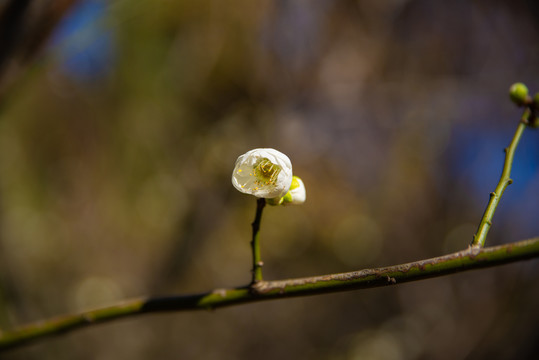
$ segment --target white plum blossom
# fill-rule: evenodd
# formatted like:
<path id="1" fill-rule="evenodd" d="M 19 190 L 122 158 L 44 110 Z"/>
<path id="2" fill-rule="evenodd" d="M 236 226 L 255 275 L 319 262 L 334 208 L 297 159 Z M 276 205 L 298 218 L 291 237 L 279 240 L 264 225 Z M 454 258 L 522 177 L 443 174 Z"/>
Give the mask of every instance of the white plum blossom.
<path id="1" fill-rule="evenodd" d="M 267 199 L 280 198 L 286 194 L 290 188 L 292 181 L 292 166 L 289 158 L 284 154 L 274 149 L 268 148 L 261 148 L 251 150 L 237 158 L 232 177 L 232 183 L 237 190 L 244 193 Z"/>

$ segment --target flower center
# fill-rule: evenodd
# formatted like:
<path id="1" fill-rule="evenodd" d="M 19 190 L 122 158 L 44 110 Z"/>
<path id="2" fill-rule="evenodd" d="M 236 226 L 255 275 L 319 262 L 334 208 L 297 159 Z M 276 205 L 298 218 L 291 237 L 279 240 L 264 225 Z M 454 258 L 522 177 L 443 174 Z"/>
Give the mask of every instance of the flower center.
<path id="1" fill-rule="evenodd" d="M 281 170 L 280 166 L 272 163 L 268 158 L 262 158 L 255 164 L 254 168 L 254 172 L 257 178 L 263 181 L 267 185 L 271 183 L 274 185 Z"/>

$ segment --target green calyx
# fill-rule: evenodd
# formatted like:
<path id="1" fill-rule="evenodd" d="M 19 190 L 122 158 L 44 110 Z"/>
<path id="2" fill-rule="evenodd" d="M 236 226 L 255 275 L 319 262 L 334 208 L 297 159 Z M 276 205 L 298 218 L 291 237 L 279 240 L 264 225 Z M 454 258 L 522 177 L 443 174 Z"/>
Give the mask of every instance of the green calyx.
<path id="1" fill-rule="evenodd" d="M 278 197 L 276 198 L 266 199 L 266 203 L 273 206 L 282 205 L 284 201 L 284 197 Z"/>
<path id="2" fill-rule="evenodd" d="M 512 101 L 516 104 L 520 106 L 527 104 L 530 100 L 528 96 L 528 89 L 525 84 L 521 83 L 515 83 L 510 87 L 509 91 L 509 95 Z"/>
<path id="3" fill-rule="evenodd" d="M 266 203 L 273 206 L 282 205 L 292 202 L 292 195 L 289 190 L 283 197 L 278 198 L 266 199 Z"/>

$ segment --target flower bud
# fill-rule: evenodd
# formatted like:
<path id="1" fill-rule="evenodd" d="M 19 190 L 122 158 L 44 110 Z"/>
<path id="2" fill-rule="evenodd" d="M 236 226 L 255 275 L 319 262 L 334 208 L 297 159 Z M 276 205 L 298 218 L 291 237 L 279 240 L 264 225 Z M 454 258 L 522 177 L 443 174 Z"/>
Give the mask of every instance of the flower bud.
<path id="1" fill-rule="evenodd" d="M 293 176 L 291 185 L 289 190 L 283 197 L 279 197 L 270 199 L 267 199 L 267 204 L 272 205 L 286 205 L 291 204 L 295 205 L 304 203 L 306 199 L 306 191 L 305 186 L 302 180 L 298 176 Z"/>
<path id="2" fill-rule="evenodd" d="M 510 97 L 512 101 L 516 104 L 520 106 L 526 104 L 528 100 L 528 88 L 522 83 L 515 83 L 510 87 L 509 92 Z"/>
<path id="3" fill-rule="evenodd" d="M 306 198 L 306 189 L 302 179 L 296 176 L 293 176 L 292 183 L 290 189 L 287 193 L 283 198 L 284 204 L 301 204 L 305 202 Z"/>
<path id="4" fill-rule="evenodd" d="M 268 148 L 262 148 L 260 149 L 254 149 L 238 157 L 232 176 L 232 183 L 235 188 L 241 192 L 261 198 L 271 199 L 276 198 L 280 198 L 286 194 L 290 188 L 292 181 L 292 166 L 289 158 L 284 154 L 274 149 Z"/>

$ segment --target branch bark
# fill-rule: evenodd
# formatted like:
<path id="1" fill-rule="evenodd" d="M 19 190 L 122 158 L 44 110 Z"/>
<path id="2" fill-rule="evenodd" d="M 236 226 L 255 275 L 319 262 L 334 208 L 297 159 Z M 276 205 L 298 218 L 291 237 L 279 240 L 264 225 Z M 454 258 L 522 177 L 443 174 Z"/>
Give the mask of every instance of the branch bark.
<path id="1" fill-rule="evenodd" d="M 84 327 L 132 316 L 150 313 L 210 309 L 258 301 L 336 292 L 385 286 L 431 278 L 469 270 L 496 266 L 528 259 L 539 257 L 539 237 L 515 243 L 483 248 L 473 247 L 451 254 L 404 264 L 337 274 L 275 281 L 260 281 L 254 284 L 230 289 L 217 289 L 204 293 L 191 295 L 133 299 L 111 306 L 48 320 L 3 333 L 0 337 L 0 351 L 16 347 L 54 335 L 60 334 Z"/>

